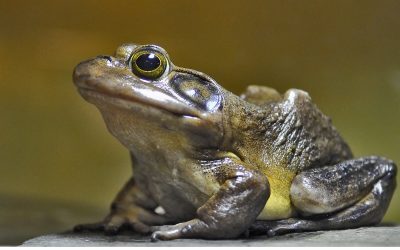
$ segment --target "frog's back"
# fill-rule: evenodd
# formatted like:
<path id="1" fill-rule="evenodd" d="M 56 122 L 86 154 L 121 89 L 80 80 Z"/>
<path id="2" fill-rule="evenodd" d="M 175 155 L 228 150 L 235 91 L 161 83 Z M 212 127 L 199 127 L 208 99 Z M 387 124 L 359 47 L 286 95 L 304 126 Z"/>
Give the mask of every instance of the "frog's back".
<path id="1" fill-rule="evenodd" d="M 272 116 L 272 121 L 268 126 L 265 141 L 270 145 L 264 155 L 264 162 L 268 164 L 271 160 L 276 164 L 283 165 L 287 168 L 296 172 L 306 169 L 316 167 L 320 167 L 334 164 L 352 157 L 351 151 L 349 147 L 332 124 L 331 119 L 322 113 L 311 100 L 310 96 L 304 91 L 295 89 L 291 89 L 286 92 L 282 101 L 276 103 L 273 107 Z"/>

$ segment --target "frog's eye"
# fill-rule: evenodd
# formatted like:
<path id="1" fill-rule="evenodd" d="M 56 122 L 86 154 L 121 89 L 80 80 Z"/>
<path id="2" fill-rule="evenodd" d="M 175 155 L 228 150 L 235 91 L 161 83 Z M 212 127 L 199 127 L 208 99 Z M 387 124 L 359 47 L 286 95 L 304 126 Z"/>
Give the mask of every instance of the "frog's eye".
<path id="1" fill-rule="evenodd" d="M 194 76 L 186 75 L 176 75 L 172 80 L 172 85 L 177 93 L 186 100 L 191 102 L 191 103 L 204 110 L 210 111 L 215 110 L 219 106 L 220 102 L 220 94 L 217 88 L 213 84 L 208 81 L 199 78 Z"/>
<path id="2" fill-rule="evenodd" d="M 141 78 L 148 80 L 155 80 L 163 75 L 167 67 L 167 61 L 166 57 L 162 54 L 156 51 L 148 50 L 142 50 L 144 51 L 139 51 L 133 54 L 130 61 L 131 67 L 134 74 Z"/>

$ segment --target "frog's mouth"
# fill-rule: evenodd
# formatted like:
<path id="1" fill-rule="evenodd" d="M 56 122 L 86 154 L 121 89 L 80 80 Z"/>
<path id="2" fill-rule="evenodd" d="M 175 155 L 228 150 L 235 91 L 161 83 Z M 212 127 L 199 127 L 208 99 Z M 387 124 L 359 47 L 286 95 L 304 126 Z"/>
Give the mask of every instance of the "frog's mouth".
<path id="1" fill-rule="evenodd" d="M 145 107 L 149 107 L 168 112 L 173 115 L 188 118 L 202 118 L 203 114 L 196 109 L 180 102 L 167 93 L 159 90 L 160 89 L 155 90 L 139 83 L 135 83 L 136 86 L 120 84 L 124 87 L 117 87 L 120 85 L 111 84 L 107 84 L 107 82 L 97 80 L 92 78 L 88 75 L 81 75 L 74 80 L 80 93 L 87 101 L 96 103 L 100 102 L 109 103 L 127 109 L 131 109 L 139 104 L 145 113 Z"/>

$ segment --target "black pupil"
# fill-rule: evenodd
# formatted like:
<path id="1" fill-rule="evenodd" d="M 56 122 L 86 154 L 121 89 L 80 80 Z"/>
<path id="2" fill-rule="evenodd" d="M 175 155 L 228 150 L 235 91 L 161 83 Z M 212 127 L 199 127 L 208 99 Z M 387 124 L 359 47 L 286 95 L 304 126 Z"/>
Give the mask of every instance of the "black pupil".
<path id="1" fill-rule="evenodd" d="M 139 56 L 136 60 L 136 65 L 142 70 L 147 71 L 151 71 L 157 69 L 160 65 L 161 63 L 159 58 L 153 53 L 147 53 Z"/>

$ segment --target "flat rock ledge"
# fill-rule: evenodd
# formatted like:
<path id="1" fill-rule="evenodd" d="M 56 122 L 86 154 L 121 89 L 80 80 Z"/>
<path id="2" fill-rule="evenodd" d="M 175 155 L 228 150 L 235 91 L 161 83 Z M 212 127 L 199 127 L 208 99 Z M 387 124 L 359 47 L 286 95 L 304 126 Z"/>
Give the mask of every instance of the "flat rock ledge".
<path id="1" fill-rule="evenodd" d="M 246 238 L 231 240 L 210 240 L 188 239 L 182 239 L 170 241 L 166 241 L 150 242 L 149 236 L 143 236 L 125 233 L 121 235 L 113 236 L 106 236 L 100 233 L 74 233 L 70 232 L 46 235 L 34 238 L 24 242 L 21 246 L 38 246 L 73 247 L 78 246 L 87 247 L 91 246 L 106 247 L 112 247 L 116 246 L 121 247 L 145 247 L 150 246 L 157 247 L 161 246 L 170 247 L 192 246 L 203 247 L 219 246 L 252 247 L 263 247 L 267 246 L 278 247 L 287 246 L 285 247 L 296 246 L 400 246 L 400 225 L 395 226 L 387 226 L 367 227 L 355 229 L 328 231 L 322 231 L 299 233 L 291 234 L 269 238 L 265 236 Z"/>

